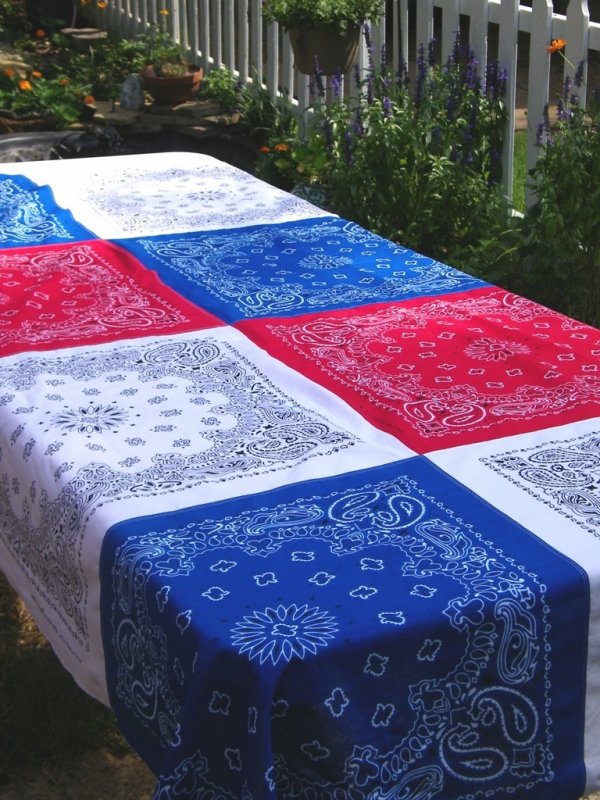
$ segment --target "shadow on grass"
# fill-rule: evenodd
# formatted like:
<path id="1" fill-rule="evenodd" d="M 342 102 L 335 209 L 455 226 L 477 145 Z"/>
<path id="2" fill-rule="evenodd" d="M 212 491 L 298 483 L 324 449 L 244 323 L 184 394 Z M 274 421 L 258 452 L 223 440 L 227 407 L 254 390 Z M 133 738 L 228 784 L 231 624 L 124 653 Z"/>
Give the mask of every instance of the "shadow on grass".
<path id="1" fill-rule="evenodd" d="M 80 689 L 60 663 L 18 597 L 0 572 L 0 787 L 11 781 L 18 773 L 27 772 L 38 773 L 42 764 L 73 757 L 104 746 L 118 755 L 130 750 L 119 732 L 111 712 Z"/>

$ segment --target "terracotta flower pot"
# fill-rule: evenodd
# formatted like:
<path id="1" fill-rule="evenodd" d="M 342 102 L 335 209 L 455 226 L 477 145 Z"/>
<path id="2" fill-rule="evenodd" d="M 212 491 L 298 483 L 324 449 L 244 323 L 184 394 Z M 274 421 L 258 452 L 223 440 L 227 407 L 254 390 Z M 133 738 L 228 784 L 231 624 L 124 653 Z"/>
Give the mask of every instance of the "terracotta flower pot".
<path id="1" fill-rule="evenodd" d="M 152 97 L 156 103 L 166 105 L 177 105 L 191 99 L 199 90 L 203 74 L 202 68 L 194 65 L 189 65 L 187 74 L 182 76 L 157 76 L 153 65 L 147 65 L 141 75 L 144 87 Z"/>
<path id="2" fill-rule="evenodd" d="M 347 32 L 342 35 L 337 28 L 324 26 L 319 28 L 291 28 L 289 32 L 290 40 L 294 54 L 295 66 L 301 73 L 310 75 L 315 73 L 315 59 L 321 71 L 327 75 L 332 75 L 340 71 L 343 75 L 350 69 L 356 57 L 360 38 L 360 27 L 349 28 Z"/>

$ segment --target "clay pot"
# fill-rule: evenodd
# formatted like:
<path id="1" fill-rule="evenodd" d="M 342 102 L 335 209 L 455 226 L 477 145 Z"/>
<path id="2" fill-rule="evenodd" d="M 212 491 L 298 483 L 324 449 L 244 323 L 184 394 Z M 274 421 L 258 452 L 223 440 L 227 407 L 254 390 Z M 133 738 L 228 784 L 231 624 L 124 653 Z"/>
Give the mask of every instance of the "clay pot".
<path id="1" fill-rule="evenodd" d="M 164 105 L 177 105 L 192 99 L 199 89 L 203 75 L 203 69 L 195 65 L 188 65 L 188 74 L 181 76 L 157 76 L 153 65 L 147 65 L 141 75 L 144 88 L 152 97 L 156 103 Z"/>
<path id="2" fill-rule="evenodd" d="M 295 66 L 301 73 L 310 75 L 315 74 L 315 59 L 318 63 L 320 71 L 326 75 L 333 75 L 340 71 L 343 75 L 350 69 L 356 57 L 360 38 L 360 27 L 349 28 L 346 33 L 342 33 L 335 27 L 324 26 L 319 28 L 291 28 L 289 32 L 290 40 L 294 54 Z"/>

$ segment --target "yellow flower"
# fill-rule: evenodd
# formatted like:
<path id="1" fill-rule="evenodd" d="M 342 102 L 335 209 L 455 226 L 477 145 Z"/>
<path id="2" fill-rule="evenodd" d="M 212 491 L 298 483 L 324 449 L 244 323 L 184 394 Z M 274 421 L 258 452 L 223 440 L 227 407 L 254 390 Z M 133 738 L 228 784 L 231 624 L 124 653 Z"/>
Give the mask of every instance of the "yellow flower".
<path id="1" fill-rule="evenodd" d="M 80 0 L 80 4 L 81 6 L 85 6 L 90 4 L 91 0 Z"/>
<path id="2" fill-rule="evenodd" d="M 18 85 L 20 90 L 23 91 L 31 91 L 32 87 L 31 83 L 27 80 L 20 80 Z"/>
<path id="3" fill-rule="evenodd" d="M 546 48 L 549 53 L 554 53 L 563 49 L 566 44 L 566 40 L 562 39 L 552 39 L 550 44 Z"/>
<path id="4" fill-rule="evenodd" d="M 159 10 L 159 13 L 164 16 L 168 16 L 169 12 L 167 8 L 163 8 Z"/>

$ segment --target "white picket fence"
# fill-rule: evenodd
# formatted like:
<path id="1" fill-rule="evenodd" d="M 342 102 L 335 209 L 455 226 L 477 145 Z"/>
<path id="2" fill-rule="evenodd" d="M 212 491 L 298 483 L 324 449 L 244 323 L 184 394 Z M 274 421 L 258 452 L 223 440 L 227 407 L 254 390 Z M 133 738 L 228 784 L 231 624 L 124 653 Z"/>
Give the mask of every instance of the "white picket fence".
<path id="1" fill-rule="evenodd" d="M 488 61 L 488 40 L 493 29 L 498 61 L 508 75 L 506 103 L 509 111 L 503 156 L 503 180 L 506 193 L 512 194 L 517 64 L 520 31 L 529 34 L 528 107 L 528 166 L 534 166 L 536 155 L 535 139 L 538 122 L 542 120 L 544 107 L 549 100 L 550 58 L 545 46 L 554 38 L 566 39 L 564 75 L 574 73 L 567 61 L 574 65 L 587 58 L 590 50 L 600 51 L 600 23 L 590 21 L 588 0 L 570 0 L 566 15 L 554 14 L 552 0 L 531 0 L 531 6 L 522 5 L 518 0 L 388 0 L 385 13 L 372 29 L 376 52 L 384 40 L 393 65 L 397 67 L 400 57 L 410 61 L 420 44 L 427 45 L 436 32 L 443 62 L 451 52 L 462 15 L 469 20 L 469 44 L 481 66 Z M 261 15 L 262 0 L 112 0 L 107 8 L 97 12 L 97 21 L 123 36 L 132 35 L 155 23 L 168 30 L 185 49 L 190 60 L 203 66 L 206 72 L 224 65 L 243 81 L 260 81 L 273 97 L 283 93 L 289 96 L 302 112 L 311 106 L 309 79 L 295 70 L 288 35 L 276 25 L 265 25 Z M 364 42 L 358 56 L 359 64 L 363 69 L 367 61 Z M 585 105 L 587 82 L 585 77 L 579 94 L 581 103 Z"/>

